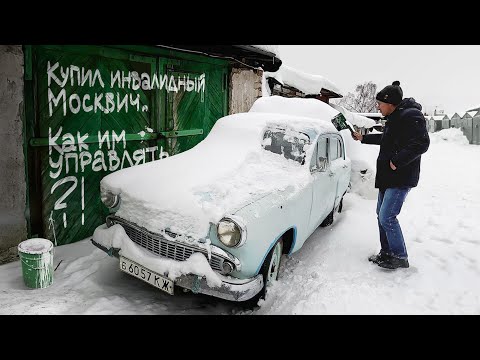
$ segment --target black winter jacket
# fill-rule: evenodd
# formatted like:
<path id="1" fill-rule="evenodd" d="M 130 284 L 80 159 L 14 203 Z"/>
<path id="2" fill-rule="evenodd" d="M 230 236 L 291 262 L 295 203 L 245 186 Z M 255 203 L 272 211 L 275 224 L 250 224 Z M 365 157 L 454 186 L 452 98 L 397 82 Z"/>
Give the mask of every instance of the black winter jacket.
<path id="1" fill-rule="evenodd" d="M 377 159 L 377 170 L 375 182 L 375 187 L 383 191 L 387 188 L 404 186 L 413 187 L 417 186 L 419 179 L 420 171 L 421 155 L 426 152 L 429 146 L 430 142 L 425 119 L 421 111 L 421 105 L 415 102 L 414 98 L 405 98 L 390 115 L 386 117 L 387 120 L 382 134 L 368 134 L 363 136 L 362 143 L 380 145 L 379 155 Z M 395 170 L 390 169 L 390 160 L 398 168 Z"/>

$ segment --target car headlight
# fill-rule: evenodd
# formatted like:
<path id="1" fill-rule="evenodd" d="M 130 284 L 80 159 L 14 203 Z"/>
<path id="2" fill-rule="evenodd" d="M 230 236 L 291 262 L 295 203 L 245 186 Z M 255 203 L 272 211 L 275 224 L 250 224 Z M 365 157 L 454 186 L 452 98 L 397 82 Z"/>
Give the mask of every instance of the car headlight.
<path id="1" fill-rule="evenodd" d="M 113 208 L 117 206 L 119 204 L 120 200 L 120 196 L 111 192 L 107 190 L 101 189 L 101 200 L 104 204 L 105 206 L 109 208 Z"/>
<path id="2" fill-rule="evenodd" d="M 238 219 L 223 218 L 217 225 L 217 231 L 218 239 L 225 245 L 229 247 L 238 247 L 244 244 L 246 237 L 246 230 L 245 228 Z"/>

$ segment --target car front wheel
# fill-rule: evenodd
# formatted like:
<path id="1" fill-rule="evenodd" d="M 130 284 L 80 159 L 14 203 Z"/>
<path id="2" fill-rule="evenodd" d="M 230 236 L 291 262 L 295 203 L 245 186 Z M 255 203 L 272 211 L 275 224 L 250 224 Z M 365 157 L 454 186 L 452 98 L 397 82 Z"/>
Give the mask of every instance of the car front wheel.
<path id="1" fill-rule="evenodd" d="M 263 287 L 261 291 L 255 296 L 252 299 L 245 301 L 243 305 L 247 308 L 255 308 L 257 304 L 260 299 L 264 299 L 268 288 L 272 283 L 278 279 L 279 269 L 281 265 L 281 259 L 283 252 L 283 241 L 281 237 L 273 247 L 268 254 L 261 268 L 260 272 L 263 277 Z"/>
<path id="2" fill-rule="evenodd" d="M 283 242 L 280 238 L 270 252 L 265 261 L 264 266 L 265 267 L 262 272 L 264 276 L 264 280 L 265 286 L 270 286 L 272 282 L 277 280 L 278 276 L 283 249 Z"/>

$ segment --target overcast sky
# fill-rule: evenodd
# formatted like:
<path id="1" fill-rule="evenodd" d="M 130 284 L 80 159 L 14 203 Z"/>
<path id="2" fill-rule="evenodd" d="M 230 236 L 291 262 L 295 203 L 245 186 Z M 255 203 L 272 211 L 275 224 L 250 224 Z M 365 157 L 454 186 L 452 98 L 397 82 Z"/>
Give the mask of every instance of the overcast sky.
<path id="1" fill-rule="evenodd" d="M 377 83 L 378 91 L 395 80 L 399 80 L 405 97 L 414 97 L 428 111 L 433 112 L 434 108 L 442 109 L 447 113 L 461 112 L 480 105 L 480 45 L 278 45 L 279 55 L 284 63 L 299 70 L 313 74 L 322 75 L 337 85 L 344 93 L 353 92 L 355 85 L 370 81 Z"/>

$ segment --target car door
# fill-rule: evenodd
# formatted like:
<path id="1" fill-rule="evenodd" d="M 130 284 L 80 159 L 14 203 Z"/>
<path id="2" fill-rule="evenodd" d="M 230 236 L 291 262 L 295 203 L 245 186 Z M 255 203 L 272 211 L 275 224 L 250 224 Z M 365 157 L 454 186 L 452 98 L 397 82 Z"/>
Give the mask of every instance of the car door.
<path id="1" fill-rule="evenodd" d="M 339 206 L 338 205 L 341 199 L 348 186 L 350 179 L 350 165 L 349 161 L 345 158 L 345 154 L 343 141 L 341 137 L 337 135 L 332 134 L 329 138 L 329 151 L 330 171 L 334 180 L 336 189 L 335 190 L 335 206 Z"/>
<path id="2" fill-rule="evenodd" d="M 328 136 L 324 135 L 321 135 L 316 144 L 316 149 L 312 158 L 311 171 L 313 178 L 312 204 L 311 208 L 309 226 L 312 232 L 316 229 L 323 220 L 332 210 L 336 194 L 336 181 L 330 169 L 330 163 L 328 159 Z"/>

